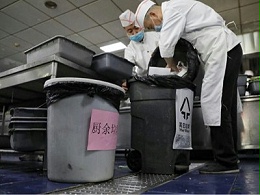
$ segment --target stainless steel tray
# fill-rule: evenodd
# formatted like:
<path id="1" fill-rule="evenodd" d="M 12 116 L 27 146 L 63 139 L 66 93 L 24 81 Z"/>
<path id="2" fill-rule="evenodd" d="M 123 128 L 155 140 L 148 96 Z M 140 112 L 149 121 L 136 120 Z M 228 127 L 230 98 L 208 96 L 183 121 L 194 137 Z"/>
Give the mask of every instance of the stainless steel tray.
<path id="1" fill-rule="evenodd" d="M 18 107 L 10 109 L 10 114 L 12 117 L 13 120 L 14 118 L 15 117 L 24 117 L 28 118 L 35 117 L 47 117 L 47 108 L 37 108 L 21 107 Z"/>
<path id="2" fill-rule="evenodd" d="M 47 121 L 11 121 L 9 124 L 9 129 L 18 128 L 45 128 L 46 130 L 47 126 Z"/>
<path id="3" fill-rule="evenodd" d="M 69 60 L 85 67 L 90 67 L 95 52 L 91 50 L 80 44 L 70 40 L 62 36 L 56 36 L 43 42 L 33 47 L 26 51 L 24 52 L 27 56 L 27 63 L 31 63 L 39 60 L 48 56 L 54 55 L 54 54 Z"/>
<path id="4" fill-rule="evenodd" d="M 10 121 L 12 122 L 13 121 L 42 121 L 45 122 L 43 121 L 47 122 L 47 117 L 11 117 Z"/>

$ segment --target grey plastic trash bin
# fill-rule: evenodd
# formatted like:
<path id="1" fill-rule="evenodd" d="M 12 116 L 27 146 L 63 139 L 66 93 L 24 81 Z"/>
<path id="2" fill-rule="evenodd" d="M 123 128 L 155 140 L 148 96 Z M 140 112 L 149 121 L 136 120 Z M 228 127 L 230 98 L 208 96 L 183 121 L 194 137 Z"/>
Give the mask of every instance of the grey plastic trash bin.
<path id="1" fill-rule="evenodd" d="M 96 109 L 118 113 L 118 109 L 120 100 L 124 95 L 124 90 L 120 87 L 113 84 L 97 80 L 77 78 L 57 78 L 55 79 L 51 79 L 45 82 L 44 87 L 47 95 L 48 109 L 47 134 L 47 175 L 49 180 L 61 182 L 75 182 L 79 183 L 90 182 L 99 182 L 113 178 L 114 168 L 115 150 L 87 150 L 88 135 L 92 110 Z M 103 95 L 107 97 L 102 97 Z"/>

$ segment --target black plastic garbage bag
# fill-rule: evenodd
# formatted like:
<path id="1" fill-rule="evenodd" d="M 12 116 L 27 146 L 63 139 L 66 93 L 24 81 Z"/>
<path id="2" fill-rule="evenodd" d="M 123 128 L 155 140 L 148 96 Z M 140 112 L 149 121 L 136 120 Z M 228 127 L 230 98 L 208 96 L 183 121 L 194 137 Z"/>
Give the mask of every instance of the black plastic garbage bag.
<path id="1" fill-rule="evenodd" d="M 195 92 L 196 88 L 196 86 L 190 81 L 184 78 L 180 77 L 176 75 L 150 75 L 143 77 L 135 76 L 131 79 L 128 81 L 130 86 L 131 86 L 131 83 L 134 82 L 138 81 L 146 84 L 152 86 L 154 86 L 166 88 L 179 89 L 187 88 Z"/>
<path id="2" fill-rule="evenodd" d="M 173 57 L 176 62 L 180 61 L 188 68 L 187 73 L 183 78 L 192 81 L 195 79 L 198 73 L 200 64 L 197 51 L 191 44 L 191 43 L 181 38 L 177 43 L 175 47 L 175 53 Z M 159 47 L 157 47 L 154 51 L 151 58 L 149 62 L 149 67 L 164 67 L 167 65 L 165 61 L 161 56 L 160 54 Z"/>
<path id="3" fill-rule="evenodd" d="M 91 97 L 94 97 L 95 95 L 99 96 L 104 99 L 111 103 L 117 110 L 119 110 L 120 100 L 124 98 L 124 94 L 123 92 L 118 90 L 111 87 L 96 84 L 90 83 L 75 82 L 69 81 L 71 82 L 62 82 L 60 83 L 58 82 L 52 85 L 45 87 L 44 90 L 46 93 L 46 100 L 47 106 L 60 100 L 64 98 L 72 96 L 76 94 L 86 94 Z"/>

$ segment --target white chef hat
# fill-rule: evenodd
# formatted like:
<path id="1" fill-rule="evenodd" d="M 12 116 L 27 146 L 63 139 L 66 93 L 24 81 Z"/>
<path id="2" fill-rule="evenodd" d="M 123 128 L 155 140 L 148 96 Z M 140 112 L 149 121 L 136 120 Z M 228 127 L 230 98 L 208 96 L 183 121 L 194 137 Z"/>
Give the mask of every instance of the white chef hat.
<path id="1" fill-rule="evenodd" d="M 135 25 L 139 27 L 143 27 L 144 25 L 144 20 L 145 16 L 148 11 L 155 3 L 153 1 L 149 0 L 143 0 L 139 5 L 137 8 L 135 15 L 136 21 L 135 20 Z"/>
<path id="2" fill-rule="evenodd" d="M 128 9 L 120 15 L 119 18 L 123 27 L 126 27 L 134 23 L 135 21 L 135 17 L 133 12 Z"/>

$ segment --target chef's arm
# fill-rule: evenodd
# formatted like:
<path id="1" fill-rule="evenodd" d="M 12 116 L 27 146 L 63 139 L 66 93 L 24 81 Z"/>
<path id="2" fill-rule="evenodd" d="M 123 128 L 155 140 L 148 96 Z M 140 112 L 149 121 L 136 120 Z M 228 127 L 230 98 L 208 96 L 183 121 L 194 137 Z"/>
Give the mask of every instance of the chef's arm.
<path id="1" fill-rule="evenodd" d="M 164 58 L 164 60 L 165 60 L 167 65 L 166 68 L 171 68 L 171 71 L 175 72 L 179 72 L 178 68 L 177 70 L 177 65 L 174 59 L 175 58 Z"/>

